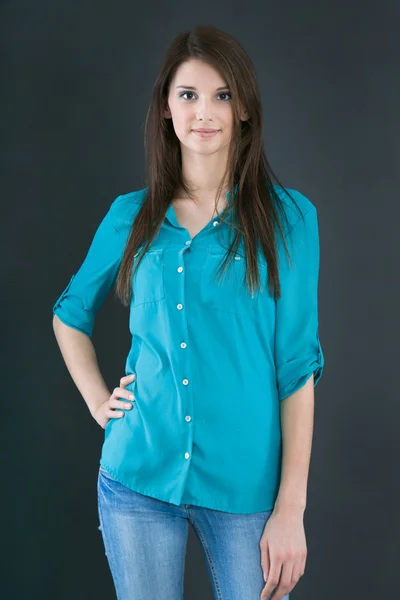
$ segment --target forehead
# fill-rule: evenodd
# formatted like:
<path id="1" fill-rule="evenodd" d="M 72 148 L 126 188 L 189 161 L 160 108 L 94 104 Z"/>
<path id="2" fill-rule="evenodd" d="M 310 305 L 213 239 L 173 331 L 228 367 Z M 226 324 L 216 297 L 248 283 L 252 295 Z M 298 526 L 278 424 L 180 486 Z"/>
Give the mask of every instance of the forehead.
<path id="1" fill-rule="evenodd" d="M 210 89 L 215 89 L 222 86 L 226 86 L 227 83 L 223 76 L 212 66 L 199 59 L 191 59 L 179 65 L 171 83 L 174 87 L 179 85 L 187 86 L 200 87 Z"/>

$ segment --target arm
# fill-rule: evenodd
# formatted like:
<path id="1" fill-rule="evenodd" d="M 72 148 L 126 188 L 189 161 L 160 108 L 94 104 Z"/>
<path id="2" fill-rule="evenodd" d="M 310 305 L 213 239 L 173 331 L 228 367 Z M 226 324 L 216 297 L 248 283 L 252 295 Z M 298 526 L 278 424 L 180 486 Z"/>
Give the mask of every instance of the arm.
<path id="1" fill-rule="evenodd" d="M 83 397 L 92 415 L 100 405 L 110 397 L 110 393 L 100 372 L 94 347 L 91 340 L 96 315 L 116 280 L 124 248 L 124 240 L 114 223 L 114 211 L 118 198 L 112 204 L 96 231 L 86 256 L 78 271 L 71 277 L 69 282 L 53 306 L 53 330 L 67 368 L 73 380 Z"/>
<path id="2" fill-rule="evenodd" d="M 301 218 L 292 229 L 288 245 L 293 264 L 289 266 L 283 261 L 281 280 L 282 296 L 277 300 L 276 311 L 276 335 L 275 342 L 278 395 L 280 403 L 282 438 L 282 469 L 280 486 L 275 506 L 280 509 L 287 506 L 292 510 L 304 512 L 306 505 L 306 491 L 312 442 L 314 409 L 314 388 L 322 376 L 324 364 L 324 358 L 319 338 L 318 323 L 319 234 L 316 208 L 312 205 L 304 215 L 304 223 Z"/>
<path id="3" fill-rule="evenodd" d="M 306 506 L 306 494 L 312 443 L 314 412 L 314 378 L 312 374 L 305 385 L 281 402 L 282 447 L 283 446 L 281 481 L 278 494 L 275 504 L 275 509 L 280 511 L 287 510 L 295 512 L 304 513 Z"/>
<path id="4" fill-rule="evenodd" d="M 63 358 L 69 372 L 74 382 L 85 401 L 93 417 L 93 415 L 102 403 L 109 399 L 111 393 L 108 389 L 100 371 L 94 347 L 90 337 L 71 327 L 64 324 L 55 313 L 53 320 L 53 330 Z"/>
<path id="5" fill-rule="evenodd" d="M 281 415 L 283 434 L 283 452 L 281 481 L 279 491 L 272 514 L 267 521 L 260 543 L 261 563 L 264 573 L 265 586 L 261 595 L 261 600 L 267 600 L 274 589 L 278 598 L 290 592 L 304 574 L 307 555 L 307 547 L 303 519 L 306 502 L 306 490 L 311 446 L 314 400 L 314 375 L 312 374 L 304 385 L 281 402 Z"/>

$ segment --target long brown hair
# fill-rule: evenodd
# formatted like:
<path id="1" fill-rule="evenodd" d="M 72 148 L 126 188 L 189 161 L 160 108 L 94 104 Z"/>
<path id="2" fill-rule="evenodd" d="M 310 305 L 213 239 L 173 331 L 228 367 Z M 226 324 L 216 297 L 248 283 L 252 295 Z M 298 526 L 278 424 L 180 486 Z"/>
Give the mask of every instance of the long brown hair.
<path id="1" fill-rule="evenodd" d="M 281 293 L 278 271 L 275 230 L 278 228 L 288 254 L 280 216 L 287 220 L 283 205 L 272 184 L 272 178 L 283 188 L 268 162 L 263 147 L 263 127 L 261 101 L 254 67 L 251 60 L 240 43 L 227 33 L 212 26 L 198 25 L 194 29 L 178 34 L 167 51 L 154 85 L 145 125 L 146 177 L 147 194 L 131 228 L 116 283 L 116 295 L 126 305 L 130 304 L 132 280 L 143 256 L 158 233 L 168 208 L 177 190 L 182 190 L 191 198 L 193 193 L 182 177 L 180 141 L 175 133 L 171 119 L 166 119 L 163 115 L 168 103 L 169 87 L 177 69 L 183 63 L 193 58 L 200 59 L 212 66 L 224 77 L 231 92 L 233 111 L 233 126 L 226 171 L 217 192 L 218 200 L 224 182 L 228 182 L 229 190 L 236 190 L 226 212 L 232 218 L 226 223 L 236 232 L 218 272 L 223 273 L 232 261 L 239 244 L 243 241 L 246 260 L 246 282 L 252 294 L 260 287 L 257 253 L 258 243 L 268 265 L 268 289 L 275 299 L 279 298 Z M 247 111 L 248 119 L 241 122 L 240 115 L 241 106 Z M 133 270 L 134 256 L 142 245 L 140 257 Z M 286 191 L 296 206 L 295 199 Z"/>

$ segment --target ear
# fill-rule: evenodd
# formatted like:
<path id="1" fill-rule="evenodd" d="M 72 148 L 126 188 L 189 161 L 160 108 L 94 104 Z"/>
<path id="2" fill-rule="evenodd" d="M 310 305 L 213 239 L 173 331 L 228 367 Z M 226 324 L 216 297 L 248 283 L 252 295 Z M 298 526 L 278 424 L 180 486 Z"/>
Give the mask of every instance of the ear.
<path id="1" fill-rule="evenodd" d="M 241 106 L 240 109 L 240 119 L 243 121 L 247 121 L 249 117 L 248 111 Z"/>
<path id="2" fill-rule="evenodd" d="M 172 117 L 168 104 L 164 109 L 163 113 L 163 117 L 166 118 L 172 118 Z"/>

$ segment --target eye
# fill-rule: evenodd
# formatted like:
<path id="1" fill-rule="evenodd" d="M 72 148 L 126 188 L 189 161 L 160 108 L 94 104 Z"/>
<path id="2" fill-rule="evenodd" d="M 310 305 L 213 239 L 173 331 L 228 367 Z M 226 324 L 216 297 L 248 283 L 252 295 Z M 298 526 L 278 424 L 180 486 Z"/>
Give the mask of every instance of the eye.
<path id="1" fill-rule="evenodd" d="M 192 94 L 193 96 L 193 92 L 188 91 L 186 92 L 181 93 L 179 97 L 182 97 L 187 94 Z"/>
<path id="2" fill-rule="evenodd" d="M 222 92 L 217 96 L 229 96 L 228 100 L 229 99 L 233 98 L 232 97 L 231 93 L 229 92 Z M 187 91 L 180 94 L 179 97 L 183 97 L 187 94 L 195 95 L 191 91 Z M 225 99 L 224 102 L 226 101 Z"/>

